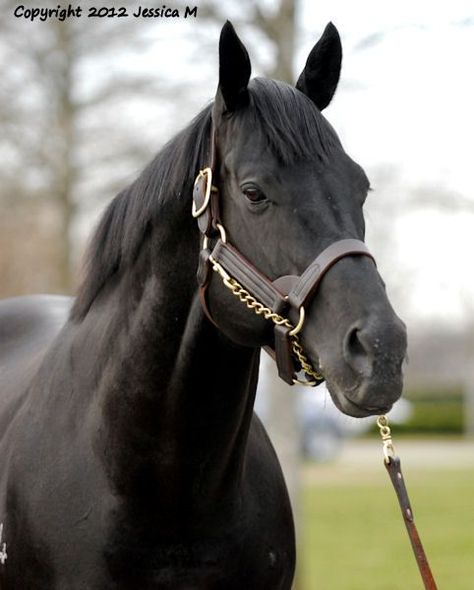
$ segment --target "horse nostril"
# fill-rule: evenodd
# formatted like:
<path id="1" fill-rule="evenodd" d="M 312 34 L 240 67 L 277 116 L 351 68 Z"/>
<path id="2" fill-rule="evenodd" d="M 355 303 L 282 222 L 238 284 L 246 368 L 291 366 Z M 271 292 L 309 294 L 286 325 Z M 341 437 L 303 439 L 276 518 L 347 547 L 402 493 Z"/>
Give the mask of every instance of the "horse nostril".
<path id="1" fill-rule="evenodd" d="M 369 353 L 370 349 L 364 341 L 363 334 L 361 330 L 357 327 L 353 327 L 348 332 L 344 341 L 343 350 L 345 360 L 352 369 L 357 373 L 365 377 L 371 376 L 372 368 L 372 360 Z"/>
<path id="2" fill-rule="evenodd" d="M 385 379 L 394 378 L 399 380 L 401 372 L 401 366 L 406 353 L 406 330 L 404 325 L 397 317 L 392 321 L 386 320 L 382 322 L 378 319 L 371 318 L 363 324 L 359 323 L 353 324 L 347 333 L 343 343 L 343 352 L 345 361 L 357 374 L 367 378 L 375 378 L 375 372 Z"/>

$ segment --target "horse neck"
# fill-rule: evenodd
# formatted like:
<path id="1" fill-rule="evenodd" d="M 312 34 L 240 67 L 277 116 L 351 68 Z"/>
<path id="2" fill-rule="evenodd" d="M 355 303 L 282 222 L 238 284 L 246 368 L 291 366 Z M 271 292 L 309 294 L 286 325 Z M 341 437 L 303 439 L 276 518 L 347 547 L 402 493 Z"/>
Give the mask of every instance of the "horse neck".
<path id="1" fill-rule="evenodd" d="M 184 502 L 183 495 L 194 496 L 211 509 L 215 498 L 238 487 L 253 407 L 256 386 L 258 354 L 255 350 L 235 345 L 220 333 L 203 314 L 197 293 L 196 270 L 199 246 L 198 232 L 194 226 L 185 228 L 179 233 L 172 230 L 173 220 L 168 218 L 162 228 L 157 227 L 151 238 L 151 248 L 138 259 L 135 265 L 85 321 L 90 331 L 89 341 L 100 333 L 100 350 L 95 352 L 96 358 L 107 357 L 107 363 L 101 365 L 97 375 L 101 426 L 99 444 L 109 477 L 119 494 L 130 497 L 149 497 L 170 509 Z M 187 498 L 185 503 L 194 502 L 193 498 Z"/>

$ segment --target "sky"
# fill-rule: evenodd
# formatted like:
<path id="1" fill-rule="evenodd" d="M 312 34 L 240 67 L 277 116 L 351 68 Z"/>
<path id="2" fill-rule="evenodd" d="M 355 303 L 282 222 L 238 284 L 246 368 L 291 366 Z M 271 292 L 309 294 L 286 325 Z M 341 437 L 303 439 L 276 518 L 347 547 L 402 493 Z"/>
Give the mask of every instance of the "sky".
<path id="1" fill-rule="evenodd" d="M 389 209 L 394 218 L 391 253 L 382 260 L 388 284 L 394 283 L 395 299 L 399 299 L 406 317 L 410 321 L 462 323 L 469 312 L 474 317 L 474 277 L 472 259 L 474 252 L 474 200 L 473 159 L 474 118 L 472 106 L 474 102 L 474 3 L 461 0 L 440 3 L 417 0 L 392 2 L 332 0 L 326 3 L 306 1 L 301 18 L 307 30 L 312 22 L 319 31 L 331 19 L 340 32 L 344 49 L 344 57 L 340 91 L 325 113 L 338 132 L 347 151 L 371 174 L 381 169 L 396 169 L 396 181 L 392 180 L 389 187 L 377 186 L 366 207 L 368 226 L 367 242 L 378 242 L 375 224 L 388 210 L 382 199 L 387 198 L 394 200 Z M 424 206 L 416 208 L 410 201 L 412 192 L 420 189 L 424 192 Z M 308 39 L 302 48 L 301 64 L 313 42 Z M 399 271 L 403 273 L 406 289 L 400 289 Z M 469 203 L 468 208 L 459 206 L 459 196 Z M 442 207 L 438 203 L 438 191 L 443 193 Z"/>
<path id="2" fill-rule="evenodd" d="M 471 188 L 469 144 L 474 130 L 474 119 L 470 111 L 474 96 L 474 80 L 472 64 L 474 45 L 474 3 L 469 11 L 467 2 L 432 3 L 416 1 L 396 3 L 397 10 L 391 10 L 388 4 L 363 0 L 356 3 L 332 1 L 330 10 L 326 10 L 328 19 L 331 14 L 340 30 L 343 42 L 346 47 L 342 83 L 352 81 L 355 89 L 336 98 L 330 114 L 343 125 L 351 128 L 350 137 L 362 157 L 373 162 L 390 161 L 404 167 L 407 180 L 423 180 L 430 177 L 433 181 L 448 182 L 454 189 L 463 190 Z M 383 31 L 384 38 L 362 48 L 358 47 L 362 40 Z M 360 113 L 370 113 L 370 120 L 364 116 L 352 117 L 355 109 Z M 468 19 L 471 14 L 471 26 L 460 27 L 459 23 Z M 384 149 L 380 150 L 381 141 Z"/>

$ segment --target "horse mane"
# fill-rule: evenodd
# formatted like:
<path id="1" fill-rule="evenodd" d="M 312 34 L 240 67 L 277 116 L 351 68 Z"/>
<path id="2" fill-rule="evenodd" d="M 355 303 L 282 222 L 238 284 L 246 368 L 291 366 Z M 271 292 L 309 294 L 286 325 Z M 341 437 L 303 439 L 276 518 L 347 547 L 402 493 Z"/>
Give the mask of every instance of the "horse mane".
<path id="1" fill-rule="evenodd" d="M 70 316 L 72 320 L 79 321 L 85 317 L 96 297 L 111 278 L 132 265 L 166 204 L 179 201 L 191 195 L 193 182 L 198 170 L 209 162 L 212 104 L 204 108 L 188 126 L 169 141 L 132 184 L 119 193 L 109 204 L 101 218 L 87 249 L 82 280 Z M 241 125 L 269 148 L 283 165 L 316 156 L 323 161 L 335 146 L 340 145 L 337 136 L 310 99 L 290 85 L 263 78 L 254 78 L 249 85 L 250 107 L 237 112 L 232 117 L 237 125 Z"/>
<path id="2" fill-rule="evenodd" d="M 130 186 L 121 191 L 108 205 L 100 220 L 87 249 L 82 280 L 71 313 L 71 319 L 79 321 L 85 317 L 94 300 L 107 282 L 121 270 L 130 266 L 136 259 L 153 226 L 163 210 L 166 203 L 181 200 L 191 193 L 196 172 L 208 158 L 212 104 L 199 113 L 189 125 L 170 141 L 163 148 Z"/>

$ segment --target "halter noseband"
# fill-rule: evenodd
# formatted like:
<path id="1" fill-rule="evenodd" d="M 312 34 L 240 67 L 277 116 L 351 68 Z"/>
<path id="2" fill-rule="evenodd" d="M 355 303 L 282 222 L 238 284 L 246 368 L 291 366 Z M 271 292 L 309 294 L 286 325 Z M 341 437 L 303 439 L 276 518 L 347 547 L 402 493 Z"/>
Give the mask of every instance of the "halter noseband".
<path id="1" fill-rule="evenodd" d="M 305 309 L 314 296 L 326 272 L 343 257 L 359 255 L 367 256 L 374 260 L 364 242 L 356 239 L 345 239 L 334 242 L 324 250 L 317 257 L 300 276 L 286 275 L 272 281 L 255 267 L 252 263 L 227 241 L 225 229 L 221 222 L 219 212 L 219 189 L 211 183 L 216 167 L 216 149 L 215 130 L 213 124 L 210 145 L 210 162 L 208 167 L 200 171 L 195 181 L 193 193 L 192 215 L 197 219 L 198 226 L 203 237 L 203 244 L 199 259 L 198 278 L 200 298 L 204 310 L 209 319 L 215 324 L 207 306 L 206 293 L 213 271 L 218 272 L 226 287 L 250 309 L 274 323 L 274 346 L 266 348 L 276 362 L 279 376 L 288 384 L 301 383 L 314 386 L 324 381 L 324 377 L 315 370 L 304 353 L 298 335 L 304 325 Z M 296 376 L 301 370 L 307 378 L 302 381 Z M 211 249 L 209 245 L 212 239 L 217 239 Z"/>

